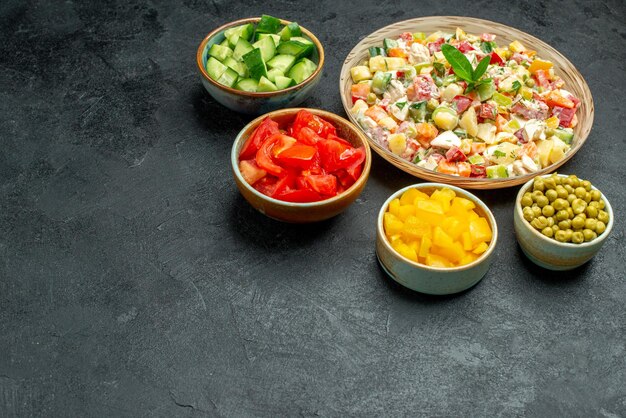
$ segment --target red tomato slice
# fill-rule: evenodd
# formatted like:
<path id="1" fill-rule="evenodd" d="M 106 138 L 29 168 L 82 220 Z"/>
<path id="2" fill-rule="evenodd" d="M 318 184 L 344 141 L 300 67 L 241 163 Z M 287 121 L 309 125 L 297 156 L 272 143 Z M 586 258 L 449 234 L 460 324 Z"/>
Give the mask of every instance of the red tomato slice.
<path id="1" fill-rule="evenodd" d="M 253 158 L 261 146 L 264 140 L 273 134 L 279 133 L 278 123 L 272 120 L 268 117 L 266 117 L 247 140 L 241 148 L 239 157 L 241 161 Z"/>
<path id="2" fill-rule="evenodd" d="M 275 176 L 267 175 L 255 183 L 253 186 L 256 190 L 265 195 L 270 196 L 274 192 L 277 179 Z"/>
<path id="3" fill-rule="evenodd" d="M 270 197 L 276 198 L 282 194 L 293 188 L 295 185 L 296 178 L 294 174 L 287 172 L 283 177 L 278 179 L 272 192 Z"/>
<path id="4" fill-rule="evenodd" d="M 310 128 L 305 126 L 298 131 L 297 135 L 293 135 L 297 138 L 297 140 L 307 145 L 315 145 L 319 141 L 325 139 L 320 136 L 314 131 Z"/>
<path id="5" fill-rule="evenodd" d="M 365 152 L 363 148 L 354 148 L 350 145 L 346 145 L 346 143 L 337 141 L 332 139 L 326 139 L 317 144 L 321 162 L 321 166 L 328 172 L 333 172 L 342 168 L 346 169 L 362 163 L 365 158 Z"/>
<path id="6" fill-rule="evenodd" d="M 277 195 L 275 198 L 280 200 L 299 203 L 303 203 L 319 201 L 324 199 L 320 194 L 312 190 L 306 189 L 293 189 L 291 190 L 287 190 L 282 193 Z"/>
<path id="7" fill-rule="evenodd" d="M 250 160 L 246 160 L 240 161 L 239 165 L 239 169 L 244 179 L 248 184 L 252 185 L 267 175 L 267 171 L 259 167 L 254 159 Z"/>
<path id="8" fill-rule="evenodd" d="M 352 144 L 348 141 L 334 134 L 329 134 L 328 137 L 328 139 L 334 140 L 344 144 L 348 146 L 352 147 Z"/>
<path id="9" fill-rule="evenodd" d="M 271 136 L 264 141 L 256 154 L 256 162 L 259 167 L 274 175 L 279 176 L 284 174 L 285 169 L 274 163 L 273 159 L 277 154 L 293 145 L 297 142 L 295 139 L 283 134 L 277 133 Z"/>
<path id="10" fill-rule="evenodd" d="M 504 64 L 504 61 L 497 53 L 493 52 L 491 52 L 490 56 L 491 56 L 490 60 L 490 64 L 495 64 L 501 66 L 505 65 Z"/>
<path id="11" fill-rule="evenodd" d="M 311 128 L 316 133 L 324 138 L 327 138 L 329 133 L 336 134 L 336 129 L 332 124 L 305 110 L 302 110 L 298 112 L 291 128 L 292 134 L 297 137 L 300 130 L 305 126 Z"/>
<path id="12" fill-rule="evenodd" d="M 306 186 L 306 189 L 312 190 L 322 195 L 328 196 L 332 196 L 336 195 L 337 191 L 337 178 L 333 175 L 310 175 L 299 178 L 303 179 L 298 182 Z"/>
<path id="13" fill-rule="evenodd" d="M 314 158 L 317 152 L 317 148 L 313 146 L 297 144 L 296 144 L 284 150 L 277 154 L 276 160 L 280 165 L 303 170 L 310 168 L 313 163 Z"/>
<path id="14" fill-rule="evenodd" d="M 467 110 L 472 102 L 473 101 L 469 98 L 461 95 L 458 95 L 453 98 L 453 103 L 457 104 L 456 105 L 456 109 L 458 114 L 461 114 Z"/>

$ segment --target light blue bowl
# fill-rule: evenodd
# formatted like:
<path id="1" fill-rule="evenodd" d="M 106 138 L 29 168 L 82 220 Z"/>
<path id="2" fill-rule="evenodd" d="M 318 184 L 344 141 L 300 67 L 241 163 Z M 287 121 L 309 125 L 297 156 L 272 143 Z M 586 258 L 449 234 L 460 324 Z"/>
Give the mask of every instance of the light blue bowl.
<path id="1" fill-rule="evenodd" d="M 311 95 L 321 78 L 324 61 L 324 50 L 318 39 L 309 31 L 301 26 L 302 33 L 314 43 L 316 47 L 310 60 L 318 63 L 316 71 L 307 79 L 295 86 L 273 92 L 246 92 L 225 86 L 210 78 L 206 70 L 206 64 L 208 57 L 208 50 L 214 44 L 222 42 L 225 38 L 223 32 L 228 28 L 249 23 L 256 23 L 261 19 L 257 17 L 238 20 L 222 26 L 209 33 L 200 44 L 197 51 L 197 64 L 203 86 L 215 100 L 228 108 L 237 112 L 255 115 L 263 114 L 280 108 L 295 107 Z M 287 20 L 280 20 L 283 25 L 290 24 Z"/>
<path id="2" fill-rule="evenodd" d="M 611 232 L 614 221 L 614 216 L 612 208 L 606 197 L 602 195 L 605 206 L 604 210 L 609 214 L 609 221 L 604 232 L 594 240 L 578 244 L 570 243 L 563 243 L 547 237 L 542 234 L 533 227 L 524 219 L 521 204 L 521 200 L 525 192 L 529 191 L 533 183 L 533 178 L 521 187 L 515 200 L 514 215 L 514 227 L 517 240 L 525 255 L 534 263 L 544 268 L 558 271 L 574 269 L 590 260 L 600 249 Z M 547 178 L 552 175 L 544 175 L 543 178 Z M 562 174 L 558 177 L 568 177 Z"/>
<path id="3" fill-rule="evenodd" d="M 382 206 L 377 221 L 377 238 L 376 251 L 378 259 L 385 272 L 394 280 L 403 286 L 422 293 L 437 295 L 443 295 L 461 292 L 475 285 L 483 278 L 490 266 L 498 236 L 497 224 L 491 211 L 482 201 L 472 194 L 464 190 L 454 186 L 438 183 L 422 183 L 405 187 L 390 196 Z M 457 196 L 465 198 L 474 202 L 476 206 L 475 211 L 481 216 L 486 218 L 492 230 L 492 239 L 487 250 L 475 261 L 466 265 L 449 268 L 438 268 L 425 265 L 408 259 L 396 252 L 391 246 L 384 232 L 383 217 L 391 201 L 400 197 L 405 191 L 414 188 L 430 195 L 434 190 L 446 187 L 455 192 Z"/>

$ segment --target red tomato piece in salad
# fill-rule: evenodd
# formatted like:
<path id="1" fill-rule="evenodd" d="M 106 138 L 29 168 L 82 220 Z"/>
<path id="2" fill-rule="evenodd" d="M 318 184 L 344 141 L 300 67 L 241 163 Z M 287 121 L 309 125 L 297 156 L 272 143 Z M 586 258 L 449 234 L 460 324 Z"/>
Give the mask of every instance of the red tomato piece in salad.
<path id="1" fill-rule="evenodd" d="M 369 83 L 359 83 L 357 84 L 353 84 L 351 88 L 352 100 L 353 104 L 359 99 L 363 100 L 367 100 L 367 96 L 369 95 L 370 91 L 370 87 Z"/>
<path id="2" fill-rule="evenodd" d="M 458 95 L 453 98 L 453 102 L 456 106 L 457 114 L 461 114 L 467 110 L 471 104 L 473 100 L 465 96 L 459 95 Z"/>
<path id="3" fill-rule="evenodd" d="M 298 178 L 300 184 L 306 186 L 302 188 L 306 188 L 322 195 L 329 196 L 334 196 L 337 192 L 337 178 L 333 175 L 326 175 L 322 174 L 320 175 L 310 175 Z"/>
<path id="4" fill-rule="evenodd" d="M 276 195 L 275 198 L 285 201 L 297 203 L 303 203 L 319 201 L 325 199 L 320 194 L 312 190 L 306 189 L 290 189 Z"/>
<path id="5" fill-rule="evenodd" d="M 467 160 L 466 156 L 460 148 L 456 146 L 452 146 L 446 153 L 446 160 L 449 162 L 462 162 Z"/>
<path id="6" fill-rule="evenodd" d="M 254 159 L 249 160 L 241 160 L 239 163 L 239 169 L 245 181 L 250 184 L 253 185 L 258 181 L 267 175 L 267 171 L 259 167 Z"/>
<path id="7" fill-rule="evenodd" d="M 505 63 L 503 59 L 496 53 L 495 52 L 491 52 L 490 54 L 491 58 L 490 60 L 490 64 L 495 64 L 500 66 L 504 66 Z"/>
<path id="8" fill-rule="evenodd" d="M 240 159 L 248 159 L 253 158 L 265 140 L 266 139 L 273 134 L 279 133 L 279 125 L 269 117 L 266 117 L 243 145 L 240 151 Z"/>

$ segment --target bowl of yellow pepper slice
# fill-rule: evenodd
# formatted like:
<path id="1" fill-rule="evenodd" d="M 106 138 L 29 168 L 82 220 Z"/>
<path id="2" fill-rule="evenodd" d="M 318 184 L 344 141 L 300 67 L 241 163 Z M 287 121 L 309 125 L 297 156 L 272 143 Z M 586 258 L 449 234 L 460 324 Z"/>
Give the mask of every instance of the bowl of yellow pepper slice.
<path id="1" fill-rule="evenodd" d="M 391 278 L 402 285 L 418 292 L 439 295 L 457 293 L 472 287 L 484 277 L 490 265 L 498 235 L 497 225 L 493 214 L 483 202 L 471 193 L 457 187 L 438 183 L 423 183 L 406 187 L 391 195 L 382 206 L 377 221 L 377 256 L 382 267 Z"/>

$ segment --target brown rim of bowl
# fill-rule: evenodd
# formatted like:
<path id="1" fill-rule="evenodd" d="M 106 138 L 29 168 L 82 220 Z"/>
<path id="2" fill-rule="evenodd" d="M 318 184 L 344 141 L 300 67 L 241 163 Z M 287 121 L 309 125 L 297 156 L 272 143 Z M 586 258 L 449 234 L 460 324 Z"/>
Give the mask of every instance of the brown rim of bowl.
<path id="1" fill-rule="evenodd" d="M 377 232 L 386 248 L 402 259 L 406 263 L 424 270 L 429 270 L 437 272 L 455 272 L 464 271 L 474 267 L 481 263 L 491 255 L 495 250 L 498 238 L 498 229 L 496 220 L 491 210 L 482 200 L 472 193 L 458 186 L 436 182 L 426 182 L 424 183 L 418 183 L 407 186 L 391 194 L 381 207 L 377 217 Z M 392 247 L 384 231 L 384 223 L 383 219 L 391 201 L 399 197 L 406 191 L 412 188 L 421 189 L 431 187 L 440 190 L 443 188 L 449 188 L 471 201 L 477 204 L 485 213 L 492 228 L 492 238 L 487 249 L 475 260 L 468 264 L 451 267 L 435 267 L 411 260 L 402 255 Z"/>
<path id="2" fill-rule="evenodd" d="M 322 45 L 312 32 L 300 25 L 300 30 L 314 43 L 317 49 L 319 57 L 319 61 L 316 69 L 312 75 L 300 83 L 288 88 L 271 92 L 248 92 L 225 86 L 212 79 L 208 74 L 202 62 L 202 56 L 208 42 L 212 38 L 228 28 L 248 23 L 258 22 L 261 18 L 259 17 L 251 17 L 242 19 L 227 23 L 210 32 L 202 41 L 197 49 L 196 60 L 198 68 L 203 76 L 208 82 L 221 89 L 238 95 L 253 97 L 271 97 L 285 92 L 294 91 L 306 85 L 318 75 L 322 68 L 324 63 L 324 50 Z M 279 19 L 282 25 L 286 25 L 293 22 L 282 19 Z"/>
<path id="3" fill-rule="evenodd" d="M 244 187 L 257 196 L 267 201 L 285 206 L 302 208 L 322 206 L 330 202 L 334 202 L 342 199 L 349 192 L 351 193 L 363 183 L 367 182 L 371 168 L 372 156 L 370 147 L 366 137 L 361 131 L 356 128 L 352 122 L 340 116 L 325 110 L 314 108 L 299 108 L 293 108 L 279 109 L 259 116 L 248 123 L 239 131 L 231 149 L 231 167 L 235 176 L 240 177 Z M 264 119 L 278 113 L 296 113 L 301 110 L 313 111 L 312 113 L 324 118 L 328 118 L 335 125 L 335 120 L 340 120 L 356 134 L 361 140 L 366 153 L 366 157 L 363 163 L 363 171 L 357 180 L 347 189 L 341 193 L 327 199 L 313 202 L 290 202 L 276 199 L 261 193 L 244 180 L 237 163 L 239 159 L 238 140 L 243 132 L 250 126 L 257 125 Z"/>

